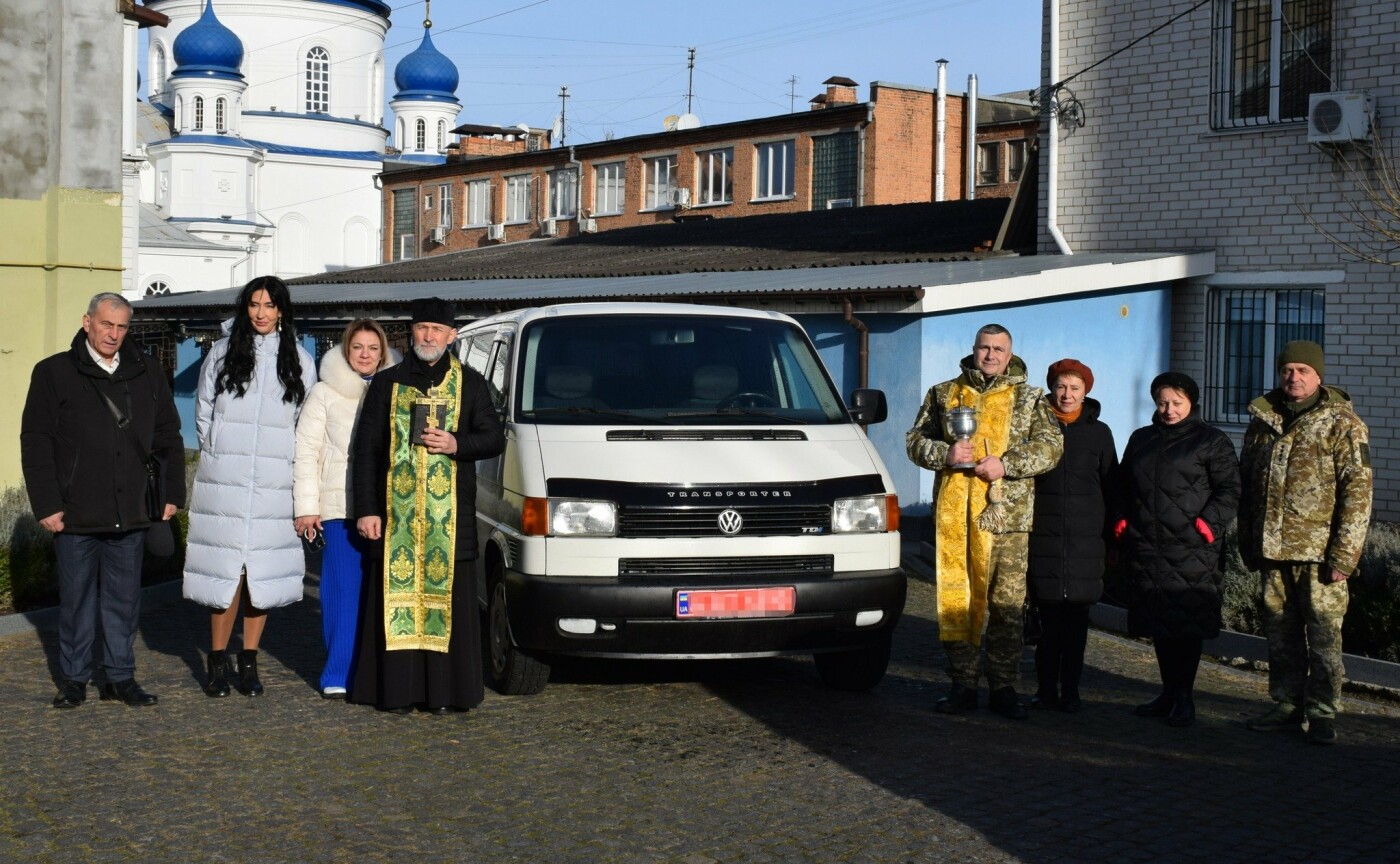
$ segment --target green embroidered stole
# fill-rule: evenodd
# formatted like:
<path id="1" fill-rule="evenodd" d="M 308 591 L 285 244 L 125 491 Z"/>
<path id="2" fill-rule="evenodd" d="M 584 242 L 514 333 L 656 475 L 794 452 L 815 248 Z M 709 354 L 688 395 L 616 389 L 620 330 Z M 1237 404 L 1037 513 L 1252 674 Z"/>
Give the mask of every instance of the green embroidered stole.
<path id="1" fill-rule="evenodd" d="M 442 383 L 424 394 L 416 388 L 395 383 L 391 396 L 390 465 L 387 481 L 388 514 L 385 529 L 384 621 L 386 650 L 426 650 L 446 653 L 451 633 L 451 602 L 455 555 L 457 461 L 445 454 L 429 454 L 424 446 L 412 444 L 412 426 L 415 404 L 429 405 L 428 417 L 435 415 L 431 407 L 446 407 L 442 428 L 454 430 L 458 421 L 463 369 L 457 357 L 449 355 L 450 367 Z"/>

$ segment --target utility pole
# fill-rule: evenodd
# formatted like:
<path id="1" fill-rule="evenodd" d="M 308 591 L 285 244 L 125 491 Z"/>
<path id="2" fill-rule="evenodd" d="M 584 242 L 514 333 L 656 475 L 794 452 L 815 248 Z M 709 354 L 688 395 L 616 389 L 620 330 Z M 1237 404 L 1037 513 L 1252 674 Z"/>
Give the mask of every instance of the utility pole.
<path id="1" fill-rule="evenodd" d="M 688 50 L 688 74 L 687 101 L 686 114 L 692 113 L 693 86 L 693 75 L 695 63 L 696 48 L 691 46 Z"/>
<path id="2" fill-rule="evenodd" d="M 789 94 L 790 98 L 790 113 L 795 113 L 795 86 L 798 80 L 797 76 L 793 75 L 788 78 L 787 82 L 790 86 L 790 90 Z"/>

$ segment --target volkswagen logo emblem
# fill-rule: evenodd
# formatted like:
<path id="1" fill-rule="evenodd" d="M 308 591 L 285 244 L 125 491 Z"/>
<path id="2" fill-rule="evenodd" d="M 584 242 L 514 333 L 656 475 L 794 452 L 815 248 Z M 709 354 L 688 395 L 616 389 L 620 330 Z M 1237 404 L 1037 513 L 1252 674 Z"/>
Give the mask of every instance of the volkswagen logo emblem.
<path id="1" fill-rule="evenodd" d="M 743 518 L 739 512 L 732 508 L 727 508 L 720 513 L 717 518 L 718 526 L 723 534 L 732 536 L 739 533 L 743 526 Z"/>

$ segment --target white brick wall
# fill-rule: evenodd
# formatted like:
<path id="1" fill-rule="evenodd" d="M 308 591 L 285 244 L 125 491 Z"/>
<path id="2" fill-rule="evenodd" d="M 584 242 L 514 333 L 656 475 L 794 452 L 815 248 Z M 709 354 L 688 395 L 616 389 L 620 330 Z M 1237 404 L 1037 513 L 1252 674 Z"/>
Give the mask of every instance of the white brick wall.
<path id="1" fill-rule="evenodd" d="M 1210 129 L 1212 3 L 1080 77 L 1068 86 L 1086 107 L 1087 126 L 1060 136 L 1058 223 L 1072 249 L 1081 252 L 1213 249 L 1219 272 L 1326 270 L 1345 272 L 1343 282 L 1326 287 L 1326 382 L 1348 389 L 1371 430 L 1376 472 L 1376 517 L 1400 521 L 1400 269 L 1358 262 L 1345 256 L 1308 221 L 1307 214 L 1341 237 L 1356 236 L 1338 192 L 1350 182 L 1329 156 L 1307 144 L 1305 125 L 1294 124 L 1218 133 Z M 1334 0 L 1335 90 L 1367 89 L 1375 96 L 1385 134 L 1400 154 L 1400 80 L 1400 1 Z M 1052 2 L 1060 2 L 1061 79 L 1077 73 L 1187 8 L 1186 4 L 1144 4 L 1107 0 L 1044 0 L 1046 36 Z M 1205 380 L 1205 289 L 1199 286 L 1179 287 L 1173 302 L 1172 366 Z M 1042 231 L 1040 251 L 1055 253 L 1053 241 Z M 1043 53 L 1043 81 L 1048 74 L 1048 54 Z"/>

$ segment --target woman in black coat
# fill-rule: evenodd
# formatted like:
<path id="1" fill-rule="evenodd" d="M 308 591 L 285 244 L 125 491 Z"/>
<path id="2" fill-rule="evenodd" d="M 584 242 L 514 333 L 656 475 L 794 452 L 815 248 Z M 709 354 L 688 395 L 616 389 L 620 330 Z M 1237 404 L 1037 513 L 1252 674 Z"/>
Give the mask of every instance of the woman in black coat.
<path id="1" fill-rule="evenodd" d="M 1202 421 L 1197 410 L 1198 388 L 1193 379 L 1181 373 L 1166 372 L 1154 379 L 1150 387 L 1157 409 L 1151 425 L 1135 430 L 1127 444 L 1119 474 L 1118 504 L 1121 512 L 1114 529 L 1129 567 L 1129 630 L 1132 635 L 1152 637 L 1164 688 L 1158 697 L 1136 708 L 1140 716 L 1165 716 L 1172 726 L 1189 726 L 1194 720 L 1193 686 L 1204 639 L 1217 636 L 1221 626 L 1221 538 L 1236 513 L 1242 484 L 1235 449 L 1225 434 Z"/>
<path id="2" fill-rule="evenodd" d="M 1087 397 L 1095 381 L 1091 370 L 1079 361 L 1067 358 L 1050 365 L 1047 375 L 1048 399 L 1064 436 L 1064 454 L 1056 467 L 1036 478 L 1033 528 L 1029 540 L 1029 574 L 1031 595 L 1039 611 L 1043 630 L 1035 655 L 1038 689 L 1031 706 L 1077 712 L 1081 704 L 1079 692 L 1091 605 L 1102 595 L 1109 494 L 1118 461 L 1112 430 L 1099 420 L 1099 401 Z"/>

